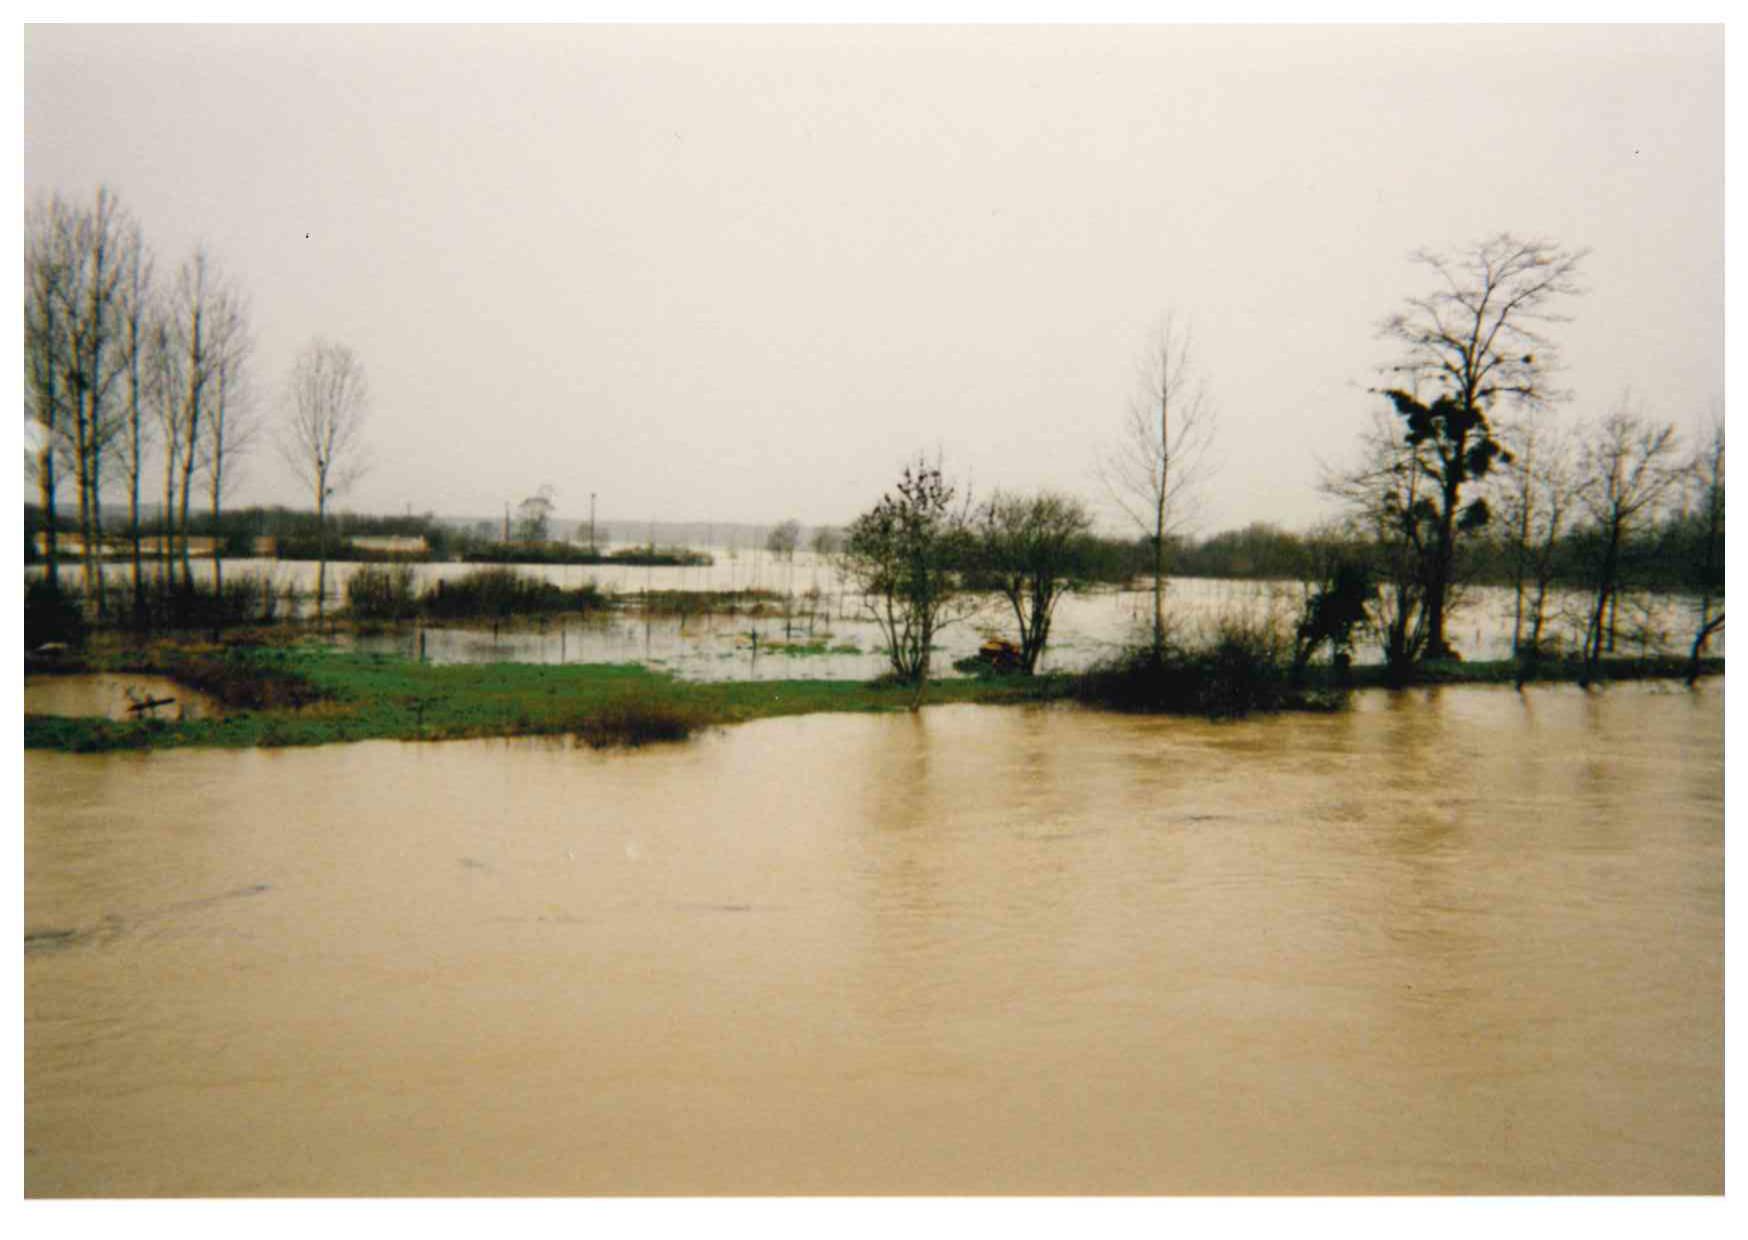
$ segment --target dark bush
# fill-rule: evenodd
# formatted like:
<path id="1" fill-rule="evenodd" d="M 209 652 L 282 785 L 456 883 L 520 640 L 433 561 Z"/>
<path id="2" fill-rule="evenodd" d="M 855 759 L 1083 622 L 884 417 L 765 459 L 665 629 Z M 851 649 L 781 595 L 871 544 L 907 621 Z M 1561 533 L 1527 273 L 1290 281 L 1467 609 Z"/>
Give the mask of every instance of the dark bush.
<path id="1" fill-rule="evenodd" d="M 1112 709 L 1142 713 L 1196 714 L 1214 718 L 1229 718 L 1311 704 L 1292 690 L 1290 655 L 1277 631 L 1268 623 L 1229 619 L 1220 622 L 1210 643 L 1191 647 L 1174 644 L 1156 652 L 1151 646 L 1129 650 L 1075 678 L 1074 694 L 1079 700 Z"/>
<path id="2" fill-rule="evenodd" d="M 27 582 L 25 593 L 24 620 L 24 641 L 27 650 L 36 650 L 46 644 L 59 643 L 71 647 L 82 646 L 85 636 L 85 622 L 79 596 L 44 577 Z"/>
<path id="3" fill-rule="evenodd" d="M 406 563 L 381 566 L 367 566 L 357 569 L 347 581 L 345 589 L 348 607 L 354 616 L 367 619 L 406 619 L 416 614 L 419 602 L 415 589 L 413 568 Z"/>
<path id="4" fill-rule="evenodd" d="M 167 577 L 154 577 L 146 581 L 142 592 L 143 614 L 134 615 L 132 590 L 118 591 L 115 596 L 120 612 L 141 626 L 153 629 L 212 629 L 273 623 L 278 616 L 282 597 L 268 577 L 252 574 L 232 576 L 219 587 L 200 581 L 186 582 Z"/>
<path id="5" fill-rule="evenodd" d="M 627 697 L 605 703 L 577 722 L 573 730 L 578 738 L 593 748 L 605 748 L 614 746 L 637 747 L 645 744 L 686 740 L 704 724 L 701 716 L 691 708 L 676 703 L 638 697 Z"/>
<path id="6" fill-rule="evenodd" d="M 523 575 L 507 568 L 488 568 L 473 571 L 454 581 L 438 581 L 420 597 L 420 605 L 428 616 L 444 619 L 504 619 L 514 616 L 595 610 L 605 605 L 598 589 L 592 582 L 568 591 L 552 583 Z"/>

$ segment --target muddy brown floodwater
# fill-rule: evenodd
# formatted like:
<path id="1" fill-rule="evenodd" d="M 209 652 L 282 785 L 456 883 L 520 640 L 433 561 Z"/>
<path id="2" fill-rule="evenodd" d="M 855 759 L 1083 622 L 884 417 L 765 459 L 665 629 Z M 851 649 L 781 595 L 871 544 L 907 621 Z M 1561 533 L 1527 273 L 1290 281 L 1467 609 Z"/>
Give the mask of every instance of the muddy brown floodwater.
<path id="1" fill-rule="evenodd" d="M 222 708 L 216 700 L 167 677 L 129 673 L 98 673 L 27 676 L 23 689 L 24 712 L 58 716 L 93 716 L 119 720 L 140 718 L 181 719 L 204 719 L 222 715 Z M 138 703 L 143 709 L 131 709 Z"/>
<path id="2" fill-rule="evenodd" d="M 910 716 L 821 716 L 750 724 L 682 746 L 608 755 L 540 741 L 364 744 L 291 751 L 26 756 L 26 1188 L 28 1195 L 589 1194 L 1721 1193 L 1723 1189 L 1723 690 L 1463 688 L 1361 696 L 1351 713 L 1216 725 L 1055 709 L 941 708 Z"/>

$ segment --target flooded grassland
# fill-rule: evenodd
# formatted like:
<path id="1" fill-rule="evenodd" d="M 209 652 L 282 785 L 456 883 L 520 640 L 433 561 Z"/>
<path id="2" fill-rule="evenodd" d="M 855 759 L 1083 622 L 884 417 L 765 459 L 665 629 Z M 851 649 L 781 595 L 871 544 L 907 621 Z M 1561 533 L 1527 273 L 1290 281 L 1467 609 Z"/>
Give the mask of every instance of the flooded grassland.
<path id="1" fill-rule="evenodd" d="M 614 754 L 542 739 L 100 754 L 26 753 L 25 1188 L 32 1195 L 1005 1193 L 1721 1193 L 1723 1186 L 1723 685 L 1424 689 L 1358 695 L 1350 711 L 1219 724 L 1048 707 L 936 706 L 917 715 L 821 715 L 757 722 L 677 746 Z"/>

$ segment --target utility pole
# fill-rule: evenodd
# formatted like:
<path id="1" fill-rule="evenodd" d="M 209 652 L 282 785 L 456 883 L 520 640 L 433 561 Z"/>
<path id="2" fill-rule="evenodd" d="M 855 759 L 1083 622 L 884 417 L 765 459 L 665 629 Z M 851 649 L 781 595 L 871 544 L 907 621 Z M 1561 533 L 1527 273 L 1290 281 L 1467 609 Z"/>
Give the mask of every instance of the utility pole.
<path id="1" fill-rule="evenodd" d="M 591 554 L 595 554 L 597 550 L 596 537 L 596 493 L 590 492 L 590 523 L 589 527 L 590 537 L 589 541 Z"/>

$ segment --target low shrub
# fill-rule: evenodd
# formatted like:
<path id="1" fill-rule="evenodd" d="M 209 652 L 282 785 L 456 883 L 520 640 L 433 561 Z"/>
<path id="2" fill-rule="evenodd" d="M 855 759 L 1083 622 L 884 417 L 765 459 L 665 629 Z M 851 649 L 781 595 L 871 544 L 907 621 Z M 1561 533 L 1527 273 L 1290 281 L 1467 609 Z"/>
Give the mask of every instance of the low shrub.
<path id="1" fill-rule="evenodd" d="M 526 576 L 508 568 L 486 568 L 473 571 L 454 581 L 438 581 L 419 598 L 420 607 L 427 616 L 443 619 L 505 619 L 520 615 L 533 615 L 596 610 L 606 605 L 599 590 L 592 582 L 568 591 L 550 582 Z"/>
<path id="2" fill-rule="evenodd" d="M 592 748 L 637 747 L 647 744 L 686 740 L 706 724 L 704 717 L 695 709 L 678 703 L 643 697 L 627 697 L 606 702 L 576 722 L 572 730 L 574 735 Z"/>
<path id="3" fill-rule="evenodd" d="M 411 618 L 418 611 L 419 601 L 415 587 L 415 574 L 411 566 L 406 564 L 367 565 L 356 570 L 348 580 L 345 589 L 348 609 L 354 616 L 365 619 L 396 620 Z"/>
<path id="4" fill-rule="evenodd" d="M 1212 718 L 1228 718 L 1315 704 L 1292 686 L 1292 652 L 1275 622 L 1228 616 L 1217 622 L 1211 636 L 1193 645 L 1171 643 L 1156 651 L 1151 645 L 1130 649 L 1078 676 L 1074 683 L 1074 696 L 1084 702 L 1122 711 L 1203 715 Z"/>
<path id="5" fill-rule="evenodd" d="M 676 616 L 715 614 L 746 614 L 756 616 L 764 616 L 783 600 L 776 591 L 749 588 L 729 591 L 645 591 L 629 599 L 646 614 Z"/>
<path id="6" fill-rule="evenodd" d="M 137 604 L 130 587 L 117 590 L 113 596 L 119 612 L 137 627 L 152 629 L 215 629 L 273 623 L 277 619 L 284 599 L 281 591 L 266 575 L 243 574 L 227 577 L 219 587 L 204 581 L 180 581 L 171 576 L 153 576 L 145 581 Z"/>

